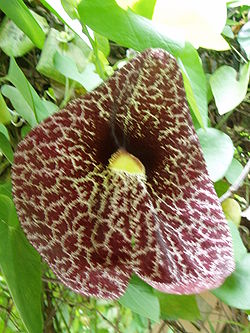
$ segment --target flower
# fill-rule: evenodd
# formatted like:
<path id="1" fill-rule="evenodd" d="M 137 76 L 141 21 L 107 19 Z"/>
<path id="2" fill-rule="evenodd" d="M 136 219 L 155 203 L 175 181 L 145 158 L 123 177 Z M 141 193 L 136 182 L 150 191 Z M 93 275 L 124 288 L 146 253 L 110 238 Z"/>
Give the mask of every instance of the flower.
<path id="1" fill-rule="evenodd" d="M 181 73 L 174 58 L 161 49 L 149 49 L 139 55 L 117 72 L 105 83 L 82 98 L 74 100 L 64 109 L 51 116 L 30 132 L 17 148 L 12 170 L 13 194 L 19 218 L 28 239 L 62 282 L 75 291 L 85 295 L 114 299 L 123 294 L 133 273 L 155 288 L 168 293 L 187 294 L 196 293 L 219 286 L 234 269 L 234 264 L 230 233 L 212 184 L 208 176 L 198 139 L 192 124 L 185 96 Z"/>

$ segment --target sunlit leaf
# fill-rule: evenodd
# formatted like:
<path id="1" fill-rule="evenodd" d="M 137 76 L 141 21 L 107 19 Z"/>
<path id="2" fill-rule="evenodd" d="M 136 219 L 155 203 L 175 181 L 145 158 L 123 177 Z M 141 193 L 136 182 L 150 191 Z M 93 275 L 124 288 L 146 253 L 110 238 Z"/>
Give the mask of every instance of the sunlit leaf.
<path id="1" fill-rule="evenodd" d="M 116 0 L 117 3 L 124 9 L 131 8 L 135 13 L 150 19 L 152 18 L 156 1 L 157 0 Z"/>
<path id="2" fill-rule="evenodd" d="M 239 76 L 233 67 L 227 66 L 222 66 L 218 69 L 211 75 L 210 80 L 211 87 L 219 114 L 222 115 L 232 110 L 242 102 L 245 97 L 247 90 L 249 80 L 250 70 L 250 62 L 244 65 L 241 69 Z"/>
<path id="3" fill-rule="evenodd" d="M 238 227 L 240 223 L 241 217 L 241 210 L 240 206 L 236 200 L 231 198 L 228 198 L 222 202 L 222 208 L 225 215 L 226 219 L 231 221 Z"/>
<path id="4" fill-rule="evenodd" d="M 14 22 L 5 17 L 1 24 L 0 31 L 0 48 L 9 56 L 18 57 L 22 56 L 36 46 L 34 44 L 30 39 Z M 48 24 L 45 18 L 31 11 L 32 14 L 36 20 L 45 33 L 48 29 Z"/>
<path id="5" fill-rule="evenodd" d="M 211 1 L 181 0 L 171 0 L 167 1 L 163 0 L 157 0 L 153 16 L 153 21 L 160 23 L 167 28 L 173 28 L 178 30 L 184 37 L 188 41 L 192 43 L 196 48 L 201 47 L 218 50 L 224 50 L 229 49 L 229 46 L 220 34 L 221 34 L 226 23 L 227 14 L 227 10 L 225 1 L 209 0 Z"/>
<path id="6" fill-rule="evenodd" d="M 39 25 L 27 7 L 22 0 L 0 0 L 0 9 L 25 33 L 32 41 L 38 48 L 42 48 L 44 43 L 45 37 L 45 33 Z"/>
<path id="7" fill-rule="evenodd" d="M 41 3 L 53 13 L 65 24 L 71 29 L 87 44 L 91 47 L 89 40 L 86 36 L 82 31 L 82 27 L 80 23 L 77 19 L 72 19 L 65 10 L 62 5 L 60 0 L 41 0 Z"/>
<path id="8" fill-rule="evenodd" d="M 78 7 L 78 11 L 82 22 L 87 25 L 96 32 L 97 32 L 121 45 L 140 51 L 150 47 L 160 47 L 172 53 L 178 52 L 184 45 L 184 40 L 178 40 L 178 36 L 176 36 L 170 28 L 169 31 L 163 31 L 149 20 L 136 14 L 130 10 L 125 10 L 118 6 L 115 0 L 106 0 L 105 2 L 101 0 L 82 0 Z"/>

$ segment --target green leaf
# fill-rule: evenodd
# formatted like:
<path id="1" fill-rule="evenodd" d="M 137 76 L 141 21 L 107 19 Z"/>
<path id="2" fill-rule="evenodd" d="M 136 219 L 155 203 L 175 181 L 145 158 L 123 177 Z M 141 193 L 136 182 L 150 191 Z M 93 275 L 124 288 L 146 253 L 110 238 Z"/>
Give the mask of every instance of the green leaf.
<path id="1" fill-rule="evenodd" d="M 184 45 L 184 40 L 178 40 L 175 34 L 171 31 L 168 33 L 162 31 L 161 28 L 156 25 L 149 20 L 141 16 L 137 15 L 129 9 L 127 11 L 118 6 L 115 0 L 82 0 L 78 7 L 81 22 L 88 26 L 96 32 L 121 45 L 140 51 L 142 51 L 149 47 L 156 48 L 162 48 L 173 54 L 178 53 Z"/>
<path id="2" fill-rule="evenodd" d="M 236 262 L 240 262 L 243 257 L 247 254 L 247 251 L 243 243 L 238 229 L 232 221 L 228 221 L 228 223 L 232 237 L 234 254 L 234 258 Z"/>
<path id="3" fill-rule="evenodd" d="M 4 125 L 0 123 L 0 131 L 3 135 L 4 133 L 4 135 L 9 141 L 9 134 L 7 129 Z"/>
<path id="4" fill-rule="evenodd" d="M 237 39 L 240 45 L 245 52 L 247 56 L 247 57 L 250 61 L 250 21 L 248 21 L 241 29 L 238 34 L 238 35 Z"/>
<path id="5" fill-rule="evenodd" d="M 28 104 L 29 106 L 33 111 L 37 122 L 40 122 L 48 117 L 49 115 L 48 111 L 44 105 L 42 100 L 39 96 L 35 90 L 28 81 L 25 76 L 21 70 L 18 66 L 14 58 L 11 57 L 9 69 L 8 73 L 7 78 L 19 91 Z"/>
<path id="6" fill-rule="evenodd" d="M 249 299 L 250 291 L 250 254 L 248 254 L 246 249 L 241 239 L 240 234 L 237 228 L 232 221 L 228 221 L 233 242 L 234 256 L 236 263 L 236 268 L 234 272 L 227 278 L 222 286 L 212 291 L 213 294 L 220 299 L 225 303 L 233 307 L 245 310 L 250 310 L 250 297 Z"/>
<path id="7" fill-rule="evenodd" d="M 200 319 L 200 313 L 195 296 L 193 295 L 177 295 L 167 294 L 155 291 L 160 303 L 161 315 L 161 319 L 166 320 L 177 320 L 182 319 L 192 321 L 190 320 L 195 320 Z"/>
<path id="8" fill-rule="evenodd" d="M 22 56 L 28 52 L 36 46 L 33 43 L 29 38 L 22 30 L 17 27 L 17 25 L 6 17 L 5 17 L 1 23 L 0 32 L 0 48 L 9 56 L 18 57 Z M 48 29 L 48 24 L 45 18 L 31 11 L 32 14 L 45 33 Z"/>
<path id="9" fill-rule="evenodd" d="M 18 89 L 14 87 L 9 85 L 3 85 L 1 89 L 4 96 L 8 98 L 11 102 L 17 113 L 33 127 L 35 127 L 38 123 L 35 117 L 35 115 L 32 109 L 26 101 L 23 96 Z"/>
<path id="10" fill-rule="evenodd" d="M 152 19 L 153 14 L 155 5 L 156 4 L 156 0 L 137 0 L 131 7 L 133 11 L 137 14 L 145 17 L 149 19 Z"/>
<path id="11" fill-rule="evenodd" d="M 80 83 L 87 91 L 90 91 L 94 89 L 98 86 L 103 82 L 102 80 L 96 72 L 95 74 L 95 65 L 91 63 L 89 63 L 81 73 L 78 70 L 76 64 L 72 59 L 57 52 L 55 55 L 54 60 L 56 69 L 65 76 Z"/>
<path id="12" fill-rule="evenodd" d="M 136 313 L 142 316 L 158 322 L 160 315 L 160 305 L 157 297 L 154 293 L 153 288 L 148 285 L 136 276 L 133 276 L 131 279 L 125 294 L 119 299 L 119 303 L 120 303 L 124 306 L 129 308 Z"/>
<path id="13" fill-rule="evenodd" d="M 77 19 L 78 17 L 78 13 L 76 8 L 80 1 L 81 0 L 61 0 L 61 3 L 64 9 L 70 17 L 72 19 Z"/>
<path id="14" fill-rule="evenodd" d="M 235 199 L 231 198 L 226 198 L 222 203 L 222 208 L 226 219 L 232 221 L 236 226 L 238 228 L 241 220 L 241 208 L 239 204 Z"/>
<path id="15" fill-rule="evenodd" d="M 107 57 L 108 57 L 110 53 L 110 47 L 109 42 L 107 38 L 97 33 L 94 34 L 95 38 L 95 42 L 96 40 L 98 50 L 102 52 L 106 58 Z"/>
<path id="16" fill-rule="evenodd" d="M 17 57 L 22 56 L 26 53 L 30 51 L 34 46 L 34 45 L 30 39 L 25 35 L 23 31 L 16 26 L 15 23 L 10 20 L 6 17 L 5 17 L 1 24 L 0 31 L 0 47 L 8 56 L 12 56 Z"/>
<path id="17" fill-rule="evenodd" d="M 12 198 L 12 188 L 11 181 L 9 180 L 7 181 L 3 182 L 5 183 L 0 183 L 0 194 L 2 194 L 9 197 L 11 200 Z"/>
<path id="18" fill-rule="evenodd" d="M 210 80 L 211 87 L 219 114 L 222 115 L 232 110 L 236 107 L 242 102 L 246 95 L 249 80 L 250 68 L 250 62 L 242 66 L 240 71 L 239 78 L 237 73 L 233 67 L 227 66 L 222 66 L 218 69 L 211 75 Z"/>
<path id="19" fill-rule="evenodd" d="M 0 151 L 3 153 L 10 163 L 13 163 L 14 156 L 12 148 L 9 141 L 8 140 L 4 134 L 0 132 Z"/>
<path id="20" fill-rule="evenodd" d="M 230 185 L 229 185 L 227 181 L 223 180 L 220 180 L 216 182 L 215 181 L 214 186 L 215 190 L 219 198 L 220 197 L 228 190 L 228 189 Z"/>
<path id="21" fill-rule="evenodd" d="M 11 120 L 11 116 L 4 99 L 1 93 L 0 94 L 0 123 L 2 124 L 6 124 L 10 123 Z"/>
<path id="22" fill-rule="evenodd" d="M 190 43 L 186 43 L 185 47 L 179 54 L 179 63 L 182 70 L 183 78 L 188 101 L 196 118 L 199 123 L 201 127 L 206 127 L 208 119 L 207 98 L 207 86 L 206 77 L 202 67 L 202 63 L 197 51 L 195 49 Z"/>
<path id="23" fill-rule="evenodd" d="M 213 294 L 225 303 L 233 307 L 245 310 L 250 310 L 250 296 L 249 298 L 250 292 L 250 254 L 246 254 L 240 261 L 236 263 L 236 269 L 226 280 L 222 286 L 212 291 Z"/>
<path id="24" fill-rule="evenodd" d="M 0 9 L 19 27 L 32 41 L 38 48 L 42 49 L 44 43 L 45 37 L 45 33 L 39 25 L 27 7 L 22 0 L 0 0 Z"/>
<path id="25" fill-rule="evenodd" d="M 81 72 L 89 62 L 89 58 L 91 51 L 88 45 L 77 36 L 73 38 L 70 42 L 66 43 L 60 42 L 60 32 L 52 28 L 46 40 L 38 63 L 36 68 L 39 72 L 48 77 L 61 83 L 65 84 L 65 77 L 55 68 L 54 63 L 54 57 L 57 52 L 72 59 L 76 64 Z"/>
<path id="26" fill-rule="evenodd" d="M 50 0 L 41 0 L 41 3 L 54 14 L 65 24 L 73 31 L 90 47 L 91 47 L 89 40 L 86 35 L 82 32 L 82 27 L 79 21 L 70 17 L 63 7 L 60 1 Z M 75 12 L 74 15 L 76 14 Z"/>
<path id="27" fill-rule="evenodd" d="M 233 158 L 233 159 L 227 171 L 225 176 L 229 183 L 233 184 L 237 179 L 240 175 L 243 170 L 243 166 L 241 164 L 237 159 Z"/>
<path id="28" fill-rule="evenodd" d="M 226 173 L 228 168 L 232 161 L 234 153 L 234 149 L 232 141 L 229 136 L 222 132 L 216 129 L 212 128 L 208 128 L 204 129 L 198 129 L 197 132 L 203 152 L 204 157 L 206 162 L 208 172 L 210 177 L 213 182 L 217 181 L 222 178 L 223 178 Z"/>
<path id="29" fill-rule="evenodd" d="M 14 205 L 11 199 L 4 195 L 0 195 L 0 236 L 1 240 L 0 245 L 0 268 L 7 282 L 10 291 L 16 306 L 20 314 L 24 324 L 29 333 L 42 333 L 43 329 L 43 323 L 41 305 L 41 264 L 39 255 L 27 241 L 21 228 L 20 228 Z"/>

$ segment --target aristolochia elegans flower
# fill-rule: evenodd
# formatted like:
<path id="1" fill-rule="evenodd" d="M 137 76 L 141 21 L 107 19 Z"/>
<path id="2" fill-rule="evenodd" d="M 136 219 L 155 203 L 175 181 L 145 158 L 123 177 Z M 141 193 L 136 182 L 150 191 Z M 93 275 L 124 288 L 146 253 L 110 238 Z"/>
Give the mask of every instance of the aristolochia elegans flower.
<path id="1" fill-rule="evenodd" d="M 61 281 L 74 290 L 85 295 L 114 299 L 123 294 L 133 273 L 155 288 L 168 293 L 187 294 L 196 293 L 219 286 L 234 268 L 230 233 L 212 184 L 208 176 L 198 139 L 192 124 L 185 96 L 181 73 L 174 58 L 161 49 L 149 49 L 139 55 L 117 72 L 104 84 L 82 98 L 74 100 L 64 109 L 50 117 L 29 133 L 17 148 L 12 174 L 14 199 L 20 221 L 27 237 Z"/>

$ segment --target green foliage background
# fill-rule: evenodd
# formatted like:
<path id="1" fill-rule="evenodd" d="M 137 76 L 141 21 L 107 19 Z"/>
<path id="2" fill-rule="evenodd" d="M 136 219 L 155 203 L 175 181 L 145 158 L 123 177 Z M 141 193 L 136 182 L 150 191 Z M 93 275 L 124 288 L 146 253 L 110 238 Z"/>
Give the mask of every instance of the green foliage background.
<path id="1" fill-rule="evenodd" d="M 248 18 L 250 6 L 248 1 L 241 1 L 237 6 L 237 1 L 228 2 L 228 18 L 223 34 L 230 46 L 230 51 L 220 52 L 195 48 L 188 42 L 162 30 L 151 20 L 156 0 L 140 0 L 131 8 L 123 9 L 113 0 L 81 0 L 44 1 L 0 0 L 0 153 L 0 332 L 6 333 L 19 332 L 39 333 L 46 332 L 187 332 L 183 320 L 194 323 L 194 328 L 203 332 L 204 323 L 208 323 L 207 332 L 222 332 L 216 322 L 211 322 L 204 309 L 205 298 L 199 295 L 181 296 L 160 293 L 136 277 L 132 277 L 125 295 L 116 303 L 82 297 L 73 293 L 60 283 L 25 238 L 17 217 L 11 194 L 10 169 L 17 144 L 32 128 L 62 107 L 72 98 L 92 90 L 113 74 L 115 70 L 128 61 L 135 52 L 151 47 L 164 48 L 176 58 L 181 68 L 188 102 L 195 127 L 201 143 L 209 174 L 220 198 L 238 180 L 249 157 L 249 131 L 246 112 L 249 111 L 250 29 Z M 242 187 L 231 197 L 235 200 L 224 206 L 233 237 L 236 266 L 236 270 L 221 287 L 212 292 L 222 308 L 226 304 L 232 308 L 232 317 L 222 318 L 231 332 L 249 332 L 247 316 L 250 312 L 250 279 L 249 230 L 243 217 L 240 227 L 241 211 L 249 207 L 249 180 L 246 176 Z M 60 11 L 55 3 L 62 5 Z"/>

